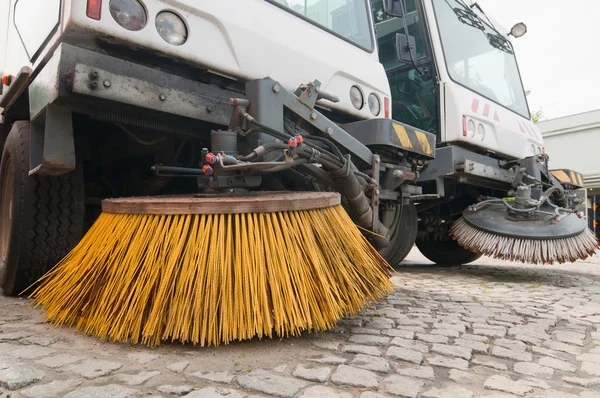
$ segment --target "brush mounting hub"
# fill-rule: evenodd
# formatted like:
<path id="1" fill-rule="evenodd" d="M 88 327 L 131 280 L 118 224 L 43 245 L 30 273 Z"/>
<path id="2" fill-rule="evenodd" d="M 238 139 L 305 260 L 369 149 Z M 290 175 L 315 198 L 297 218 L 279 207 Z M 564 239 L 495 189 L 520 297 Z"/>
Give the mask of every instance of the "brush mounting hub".
<path id="1" fill-rule="evenodd" d="M 513 238 L 540 239 L 540 240 L 566 238 L 577 235 L 584 231 L 587 226 L 587 221 L 578 217 L 574 214 L 568 215 L 555 224 L 552 223 L 553 216 L 535 212 L 536 217 L 515 217 L 507 214 L 507 207 L 501 204 L 490 204 L 482 208 L 474 210 L 469 208 L 463 212 L 463 216 L 466 222 L 474 228 L 495 234 Z M 546 212 L 553 212 L 555 209 L 547 205 L 539 209 Z"/>

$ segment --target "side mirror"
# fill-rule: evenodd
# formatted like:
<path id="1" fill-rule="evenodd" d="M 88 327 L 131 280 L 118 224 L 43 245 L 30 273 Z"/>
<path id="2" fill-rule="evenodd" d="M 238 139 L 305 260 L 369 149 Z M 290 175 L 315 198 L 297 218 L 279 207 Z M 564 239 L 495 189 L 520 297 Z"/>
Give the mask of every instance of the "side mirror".
<path id="1" fill-rule="evenodd" d="M 389 15 L 395 17 L 402 17 L 403 15 L 403 8 L 402 1 L 404 0 L 383 0 L 384 11 Z"/>
<path id="2" fill-rule="evenodd" d="M 404 62 L 411 63 L 416 62 L 417 58 L 416 47 L 416 40 L 414 36 L 410 36 L 400 33 L 396 33 L 396 47 L 397 57 L 399 61 Z"/>

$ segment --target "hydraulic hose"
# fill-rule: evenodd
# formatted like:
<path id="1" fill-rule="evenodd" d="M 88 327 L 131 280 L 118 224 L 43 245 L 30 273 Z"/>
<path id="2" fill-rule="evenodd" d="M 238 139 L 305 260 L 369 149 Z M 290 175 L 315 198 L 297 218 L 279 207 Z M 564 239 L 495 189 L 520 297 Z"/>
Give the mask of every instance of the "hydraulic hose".
<path id="1" fill-rule="evenodd" d="M 361 227 L 368 229 L 378 235 L 373 235 L 371 242 L 376 249 L 380 249 L 386 247 L 389 243 L 390 238 L 388 234 L 389 230 L 377 218 L 375 223 L 373 223 L 373 211 L 369 199 L 365 196 L 363 188 L 359 182 L 357 177 L 352 171 L 350 162 L 346 161 L 343 167 L 336 170 L 331 170 L 330 174 L 335 185 L 336 190 L 342 194 L 346 199 L 354 218 Z"/>

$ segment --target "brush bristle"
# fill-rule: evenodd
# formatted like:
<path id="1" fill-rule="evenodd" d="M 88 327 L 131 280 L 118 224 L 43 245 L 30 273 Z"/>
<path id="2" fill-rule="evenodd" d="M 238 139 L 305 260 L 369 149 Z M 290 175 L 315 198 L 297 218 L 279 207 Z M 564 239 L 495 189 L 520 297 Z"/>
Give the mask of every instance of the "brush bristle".
<path id="1" fill-rule="evenodd" d="M 296 335 L 304 331 L 331 329 L 341 317 L 354 314 L 391 291 L 390 267 L 362 236 L 341 206 L 322 209 L 290 212 L 205 215 L 136 215 L 103 213 L 76 248 L 42 279 L 40 285 L 31 296 L 46 312 L 47 319 L 57 325 L 67 324 L 90 334 L 116 341 L 127 341 L 155 346 L 168 339 L 203 345 L 217 345 L 243 339 Z"/>
<path id="2" fill-rule="evenodd" d="M 544 240 L 502 236 L 477 229 L 469 224 L 462 217 L 454 223 L 450 231 L 450 236 L 457 241 L 463 247 L 471 251 L 484 254 L 494 258 L 536 264 L 546 264 L 572 262 L 594 255 L 598 247 L 598 241 L 587 228 L 580 234 L 568 238 L 548 239 Z"/>

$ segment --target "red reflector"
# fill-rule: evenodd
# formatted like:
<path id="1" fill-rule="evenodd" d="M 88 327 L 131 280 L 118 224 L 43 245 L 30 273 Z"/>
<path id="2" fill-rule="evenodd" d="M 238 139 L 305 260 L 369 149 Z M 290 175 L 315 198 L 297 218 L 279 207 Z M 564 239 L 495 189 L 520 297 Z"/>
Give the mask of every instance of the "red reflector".
<path id="1" fill-rule="evenodd" d="M 88 0 L 87 3 L 87 17 L 88 17 L 95 20 L 100 20 L 101 16 L 102 0 Z"/>
<path id="2" fill-rule="evenodd" d="M 384 117 L 386 118 L 390 118 L 389 102 L 389 98 L 388 97 L 384 97 Z"/>
<path id="3" fill-rule="evenodd" d="M 467 120 L 466 116 L 463 116 L 462 118 L 462 122 L 463 136 L 467 137 Z"/>

